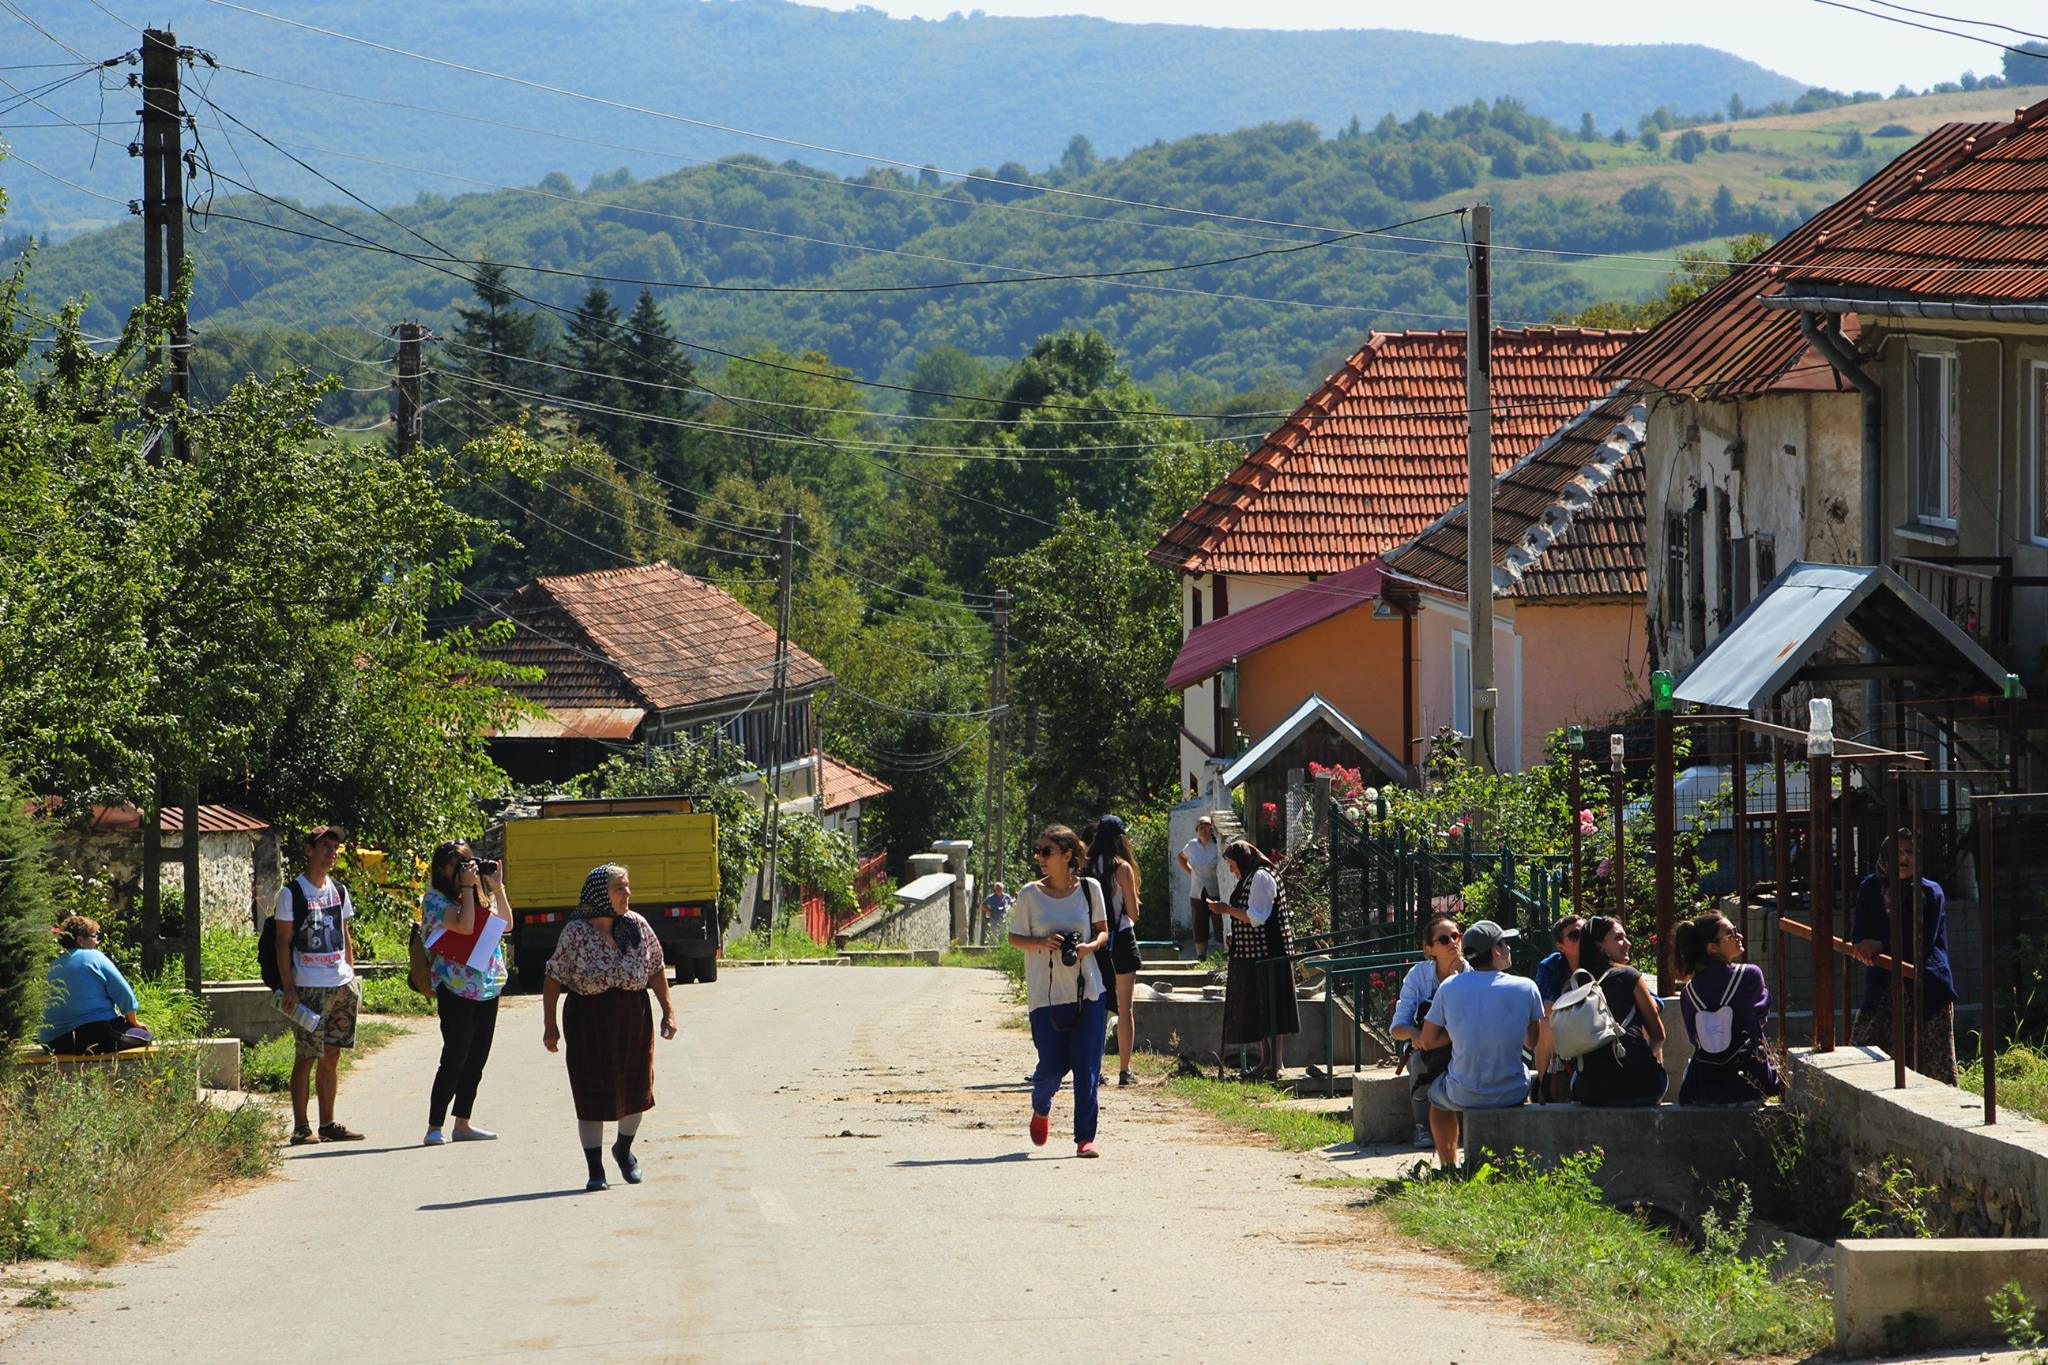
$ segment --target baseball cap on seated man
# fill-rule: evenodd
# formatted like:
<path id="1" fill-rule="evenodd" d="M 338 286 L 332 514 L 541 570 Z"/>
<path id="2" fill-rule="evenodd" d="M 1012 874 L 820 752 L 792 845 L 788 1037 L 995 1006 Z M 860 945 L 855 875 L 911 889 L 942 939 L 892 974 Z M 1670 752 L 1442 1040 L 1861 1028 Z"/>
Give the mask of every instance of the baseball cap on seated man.
<path id="1" fill-rule="evenodd" d="M 1475 962 L 1488 957 L 1502 944 L 1519 938 L 1519 930 L 1503 928 L 1491 920 L 1481 920 L 1468 927 L 1463 933 L 1461 945 L 1461 954 L 1468 962 Z"/>

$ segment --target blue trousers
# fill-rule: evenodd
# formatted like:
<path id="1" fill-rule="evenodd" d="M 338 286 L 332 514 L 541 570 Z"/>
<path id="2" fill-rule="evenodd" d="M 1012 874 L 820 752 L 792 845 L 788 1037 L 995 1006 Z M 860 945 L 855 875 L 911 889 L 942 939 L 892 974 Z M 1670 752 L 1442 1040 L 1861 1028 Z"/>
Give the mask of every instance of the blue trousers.
<path id="1" fill-rule="evenodd" d="M 1098 1115 L 1098 1090 L 1106 1027 L 1106 1004 L 1102 998 L 1080 1004 L 1052 1005 L 1032 1010 L 1028 1016 L 1039 1059 L 1033 1080 L 1032 1106 L 1034 1114 L 1047 1114 L 1064 1078 L 1071 1072 L 1075 1099 L 1074 1132 L 1077 1145 L 1095 1139 Z"/>

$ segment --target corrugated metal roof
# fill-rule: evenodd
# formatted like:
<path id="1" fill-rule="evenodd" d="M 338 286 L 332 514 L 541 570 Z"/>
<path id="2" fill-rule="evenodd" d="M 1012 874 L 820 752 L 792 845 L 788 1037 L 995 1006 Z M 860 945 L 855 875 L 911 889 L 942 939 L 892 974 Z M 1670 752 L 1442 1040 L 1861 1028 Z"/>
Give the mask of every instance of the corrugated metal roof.
<path id="1" fill-rule="evenodd" d="M 511 728 L 498 732 L 498 737 L 514 739 L 551 739 L 562 738 L 613 741 L 631 740 L 646 715 L 645 709 L 636 707 L 550 707 L 542 716 L 520 718 Z"/>
<path id="2" fill-rule="evenodd" d="M 1524 600 L 1640 598 L 1647 592 L 1645 481 L 1642 453 L 1644 412 L 1637 386 L 1621 383 L 1494 481 L 1494 594 Z M 1383 561 L 1391 572 L 1461 595 L 1466 591 L 1467 503 L 1461 502 L 1409 544 L 1396 550 Z"/>
<path id="3" fill-rule="evenodd" d="M 773 678 L 774 629 L 723 590 L 659 562 L 652 565 L 534 579 L 486 615 L 511 620 L 517 628 L 510 640 L 484 645 L 479 652 L 492 659 L 542 669 L 546 677 L 538 684 L 508 684 L 509 688 L 549 708 L 677 710 L 760 694 Z M 810 655 L 791 647 L 788 685 L 799 694 L 831 682 L 833 676 Z"/>
<path id="4" fill-rule="evenodd" d="M 1180 690 L 1215 674 L 1232 660 L 1254 652 L 1380 595 L 1383 574 L 1379 561 L 1372 561 L 1199 626 L 1188 634 L 1164 682 L 1169 691 Z"/>
<path id="5" fill-rule="evenodd" d="M 2002 684 L 2005 670 L 1958 627 L 1888 567 L 1846 566 L 1796 561 L 1786 567 L 1678 679 L 1674 695 L 1681 702 L 1748 712 L 1772 702 L 1819 656 L 1839 628 L 1850 627 L 1876 651 L 1879 663 L 1909 663 L 1925 669 L 1927 679 L 1960 679 L 1965 685 Z"/>
<path id="6" fill-rule="evenodd" d="M 1375 333 L 1355 355 L 1157 543 L 1148 556 L 1181 572 L 1284 575 L 1329 574 L 1352 568 L 1411 539 L 1463 494 L 1467 474 L 1466 347 L 1463 331 Z M 1581 408 L 1605 394 L 1611 381 L 1594 379 L 1593 369 L 1618 353 L 1636 333 L 1543 327 L 1497 329 L 1493 340 L 1492 396 L 1495 473 L 1503 472 Z"/>
<path id="7" fill-rule="evenodd" d="M 1800 334 L 1796 315 L 1759 306 L 1757 297 L 1782 292 L 1794 268 L 1862 219 L 1866 204 L 1891 202 L 1911 192 L 1923 167 L 1949 163 L 2007 124 L 1959 123 L 1940 127 L 1855 190 L 1779 241 L 1754 261 L 1635 340 L 1599 369 L 1603 377 L 1638 379 L 1659 390 L 1691 392 L 1705 399 L 1729 399 L 1785 391 L 1848 391 L 1848 386 Z M 1853 341 L 1857 334 L 1856 319 L 1844 316 L 1843 333 Z"/>

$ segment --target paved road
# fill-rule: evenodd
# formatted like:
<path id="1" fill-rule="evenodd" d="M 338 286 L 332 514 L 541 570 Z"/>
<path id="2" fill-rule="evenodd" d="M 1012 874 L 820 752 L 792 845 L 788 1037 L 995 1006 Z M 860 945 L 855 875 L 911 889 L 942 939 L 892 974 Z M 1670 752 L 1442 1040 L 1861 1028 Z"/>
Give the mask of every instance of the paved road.
<path id="1" fill-rule="evenodd" d="M 1301 1188 L 1298 1177 L 1328 1172 L 1324 1159 L 1249 1147 L 1159 1093 L 1113 1092 L 1098 1162 L 1074 1161 L 1067 1141 L 1033 1152 L 1024 1135 L 1028 1034 L 998 1025 L 1011 1012 L 994 973 L 935 969 L 785 968 L 728 970 L 716 985 L 682 990 L 683 1038 L 658 1047 L 656 1107 L 641 1133 L 647 1183 L 586 1196 L 562 1062 L 542 1051 L 537 1003 L 509 1000 L 476 1117 L 505 1135 L 498 1143 L 419 1149 L 425 1090 L 438 1044 L 431 1027 L 395 1043 L 345 1078 L 341 1117 L 371 1134 L 366 1144 L 292 1152 L 282 1176 L 209 1209 L 172 1251 L 110 1272 L 119 1287 L 77 1296 L 78 1310 L 41 1315 L 0 1351 L 14 1362 L 101 1360 L 413 1362 L 428 1357 L 698 1361 L 1128 1359 L 1566 1362 L 1607 1358 L 1527 1319 L 1453 1267 L 1395 1240 L 1372 1245 L 1341 1192 Z"/>

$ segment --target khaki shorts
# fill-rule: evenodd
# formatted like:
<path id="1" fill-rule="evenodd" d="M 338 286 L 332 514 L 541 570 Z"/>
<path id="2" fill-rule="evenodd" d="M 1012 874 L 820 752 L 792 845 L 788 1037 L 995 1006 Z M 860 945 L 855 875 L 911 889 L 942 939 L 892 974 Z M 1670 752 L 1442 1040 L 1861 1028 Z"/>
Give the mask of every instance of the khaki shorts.
<path id="1" fill-rule="evenodd" d="M 348 1049 L 354 1046 L 361 995 L 360 978 L 341 986 L 331 987 L 299 987 L 298 994 L 303 1003 L 321 1016 L 320 1027 L 311 1031 L 293 1022 L 294 1056 L 300 1060 L 318 1059 L 330 1047 Z"/>

